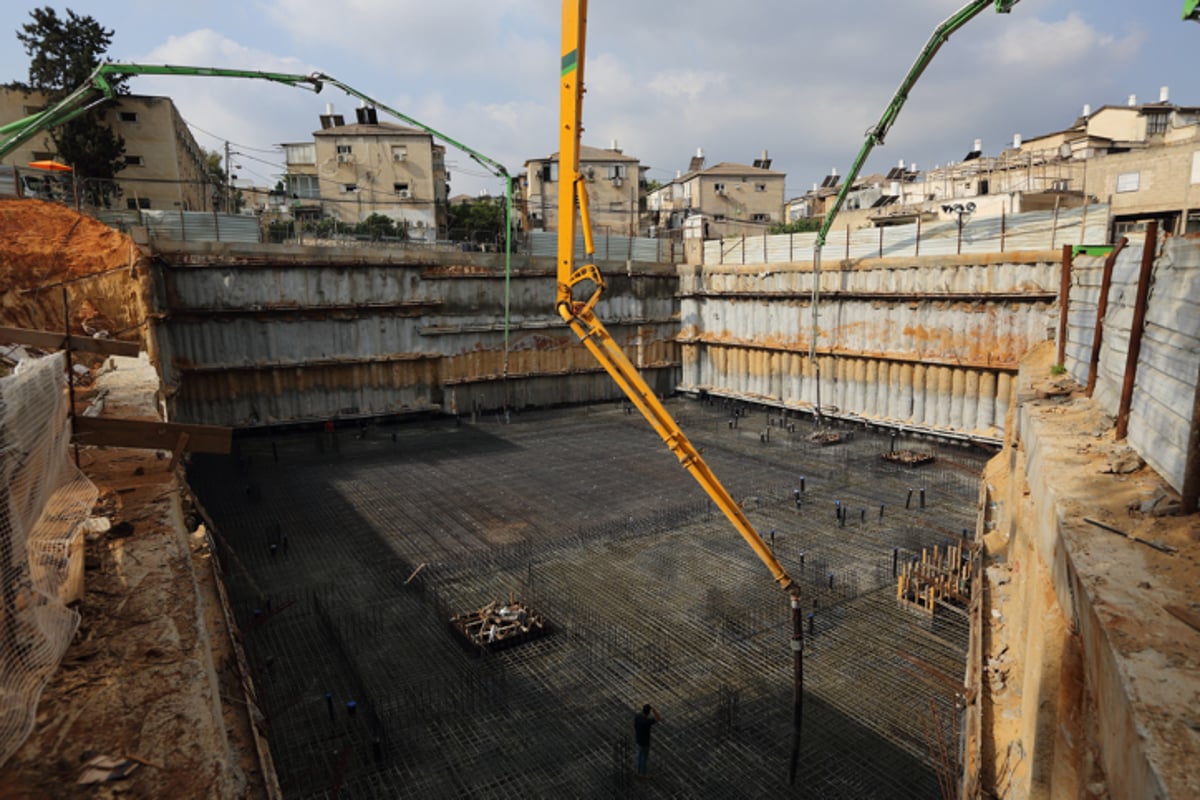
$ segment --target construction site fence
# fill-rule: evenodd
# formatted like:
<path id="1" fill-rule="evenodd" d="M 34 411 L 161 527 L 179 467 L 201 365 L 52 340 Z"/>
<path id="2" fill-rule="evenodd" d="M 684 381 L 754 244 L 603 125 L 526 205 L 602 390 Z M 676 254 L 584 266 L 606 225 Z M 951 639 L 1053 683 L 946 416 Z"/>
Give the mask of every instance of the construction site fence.
<path id="1" fill-rule="evenodd" d="M 965 216 L 961 219 L 847 230 L 831 230 L 821 251 L 822 261 L 832 263 L 845 259 L 950 255 L 962 253 L 989 253 L 1025 250 L 1052 250 L 1067 244 L 1100 244 L 1106 241 L 1109 222 L 1109 206 L 1094 204 L 1086 207 L 977 218 Z M 761 235 L 732 237 L 704 242 L 703 264 L 750 264 L 812 262 L 817 232 L 769 235 L 765 232 Z"/>
<path id="2" fill-rule="evenodd" d="M 1093 398 L 1106 413 L 1117 417 L 1126 383 L 1131 387 L 1128 420 L 1128 443 L 1177 491 L 1183 492 L 1185 485 L 1197 485 L 1200 468 L 1200 460 L 1189 456 L 1189 439 L 1197 422 L 1194 418 L 1200 381 L 1196 355 L 1200 352 L 1200 238 L 1156 236 L 1140 338 L 1140 353 L 1131 370 L 1127 365 L 1133 334 L 1138 285 L 1146 244 L 1144 234 L 1131 234 L 1129 243 L 1118 254 L 1113 264 L 1104 317 L 1096 324 L 1106 255 L 1077 255 L 1072 259 L 1063 367 L 1082 385 L 1088 385 L 1093 359 L 1096 363 Z M 1094 353 L 1097 330 L 1100 334 L 1099 353 Z"/>
<path id="3" fill-rule="evenodd" d="M 90 516 L 98 491 L 69 458 L 70 436 L 64 355 L 60 353 L 40 359 L 21 361 L 13 374 L 0 379 L 0 766 L 21 746 L 33 728 L 40 694 L 61 660 L 79 624 L 79 614 L 66 604 L 80 597 L 83 580 L 83 524 Z"/>

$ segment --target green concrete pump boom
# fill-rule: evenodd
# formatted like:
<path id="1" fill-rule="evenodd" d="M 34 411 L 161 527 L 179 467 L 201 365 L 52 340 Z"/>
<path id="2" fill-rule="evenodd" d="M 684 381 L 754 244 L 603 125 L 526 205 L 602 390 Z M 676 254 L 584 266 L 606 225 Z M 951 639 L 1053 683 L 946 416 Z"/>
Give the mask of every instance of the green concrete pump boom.
<path id="1" fill-rule="evenodd" d="M 507 375 L 509 344 L 509 284 L 511 268 L 511 244 L 513 201 L 513 179 L 504 166 L 496 161 L 439 131 L 379 102 L 331 76 L 317 71 L 308 75 L 206 67 L 107 62 L 98 66 L 85 83 L 57 102 L 38 113 L 0 126 L 0 160 L 39 132 L 57 127 L 78 116 L 98 104 L 119 97 L 112 80 L 114 76 L 159 75 L 260 79 L 311 90 L 318 94 L 326 83 L 419 129 L 465 153 L 496 176 L 504 179 L 506 223 L 505 238 L 505 375 Z"/>
<path id="2" fill-rule="evenodd" d="M 870 129 L 832 205 L 826 213 L 814 245 L 814 271 L 811 312 L 812 316 L 812 332 L 809 359 L 814 364 L 817 396 L 815 408 L 817 416 L 821 414 L 820 393 L 820 371 L 816 361 L 816 349 L 819 332 L 818 315 L 821 252 L 833 221 L 870 153 L 877 144 L 882 144 L 908 98 L 909 94 L 936 54 L 951 35 L 974 18 L 988 6 L 994 5 L 998 13 L 1008 13 L 1019 0 L 973 0 L 940 24 L 934 31 L 901 83 L 879 121 Z"/>

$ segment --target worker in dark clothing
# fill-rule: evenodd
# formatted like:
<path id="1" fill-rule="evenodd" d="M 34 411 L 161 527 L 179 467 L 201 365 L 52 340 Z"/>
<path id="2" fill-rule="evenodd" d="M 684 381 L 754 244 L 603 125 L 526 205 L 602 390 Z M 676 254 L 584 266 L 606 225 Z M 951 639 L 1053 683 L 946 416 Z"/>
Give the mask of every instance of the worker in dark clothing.
<path id="1" fill-rule="evenodd" d="M 651 736 L 651 727 L 657 722 L 661 722 L 662 718 L 656 709 L 652 708 L 650 704 L 645 704 L 640 714 L 636 714 L 634 719 L 635 737 L 638 752 L 637 759 L 637 771 L 639 775 L 646 775 Z"/>

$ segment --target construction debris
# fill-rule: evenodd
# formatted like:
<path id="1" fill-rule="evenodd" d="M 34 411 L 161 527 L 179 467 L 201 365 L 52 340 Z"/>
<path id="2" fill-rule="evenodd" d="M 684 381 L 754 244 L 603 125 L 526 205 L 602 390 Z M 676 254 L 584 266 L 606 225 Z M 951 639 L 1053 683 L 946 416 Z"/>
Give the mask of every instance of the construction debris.
<path id="1" fill-rule="evenodd" d="M 824 446 L 838 444 L 849 441 L 853 439 L 853 432 L 829 431 L 819 431 L 809 435 L 809 440 L 814 443 Z"/>
<path id="2" fill-rule="evenodd" d="M 973 548 L 965 551 L 963 545 L 953 545 L 941 547 L 935 545 L 932 549 L 922 548 L 921 557 L 905 564 L 897 580 L 897 598 L 902 602 L 922 608 L 932 616 L 939 602 L 965 610 L 969 606 L 971 580 L 974 570 Z"/>
<path id="3" fill-rule="evenodd" d="M 550 627 L 543 616 L 526 605 L 513 599 L 510 594 L 508 602 L 494 601 L 473 612 L 456 615 L 450 621 L 451 628 L 470 646 L 481 651 L 494 651 L 521 644 L 551 633 Z"/>
<path id="4" fill-rule="evenodd" d="M 880 454 L 883 460 L 912 467 L 930 464 L 936 460 L 935 456 L 929 453 L 924 453 L 912 450 L 897 450 Z"/>

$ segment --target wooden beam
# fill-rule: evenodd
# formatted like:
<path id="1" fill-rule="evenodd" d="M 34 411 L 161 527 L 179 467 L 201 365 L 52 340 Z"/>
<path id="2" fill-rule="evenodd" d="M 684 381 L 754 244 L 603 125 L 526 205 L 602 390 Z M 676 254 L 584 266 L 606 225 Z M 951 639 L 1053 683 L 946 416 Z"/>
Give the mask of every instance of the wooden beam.
<path id="1" fill-rule="evenodd" d="M 65 349 L 66 337 L 61 333 L 0 326 L 0 341 L 4 341 L 49 350 Z M 110 355 L 137 357 L 141 349 L 140 343 L 109 339 L 100 339 L 84 336 L 70 335 L 70 350 Z"/>
<path id="2" fill-rule="evenodd" d="M 227 427 L 168 423 L 150 420 L 137 420 L 75 416 L 73 442 L 78 445 L 173 450 L 179 445 L 181 436 L 186 436 L 186 449 L 193 452 L 224 454 L 231 451 L 232 429 Z"/>

